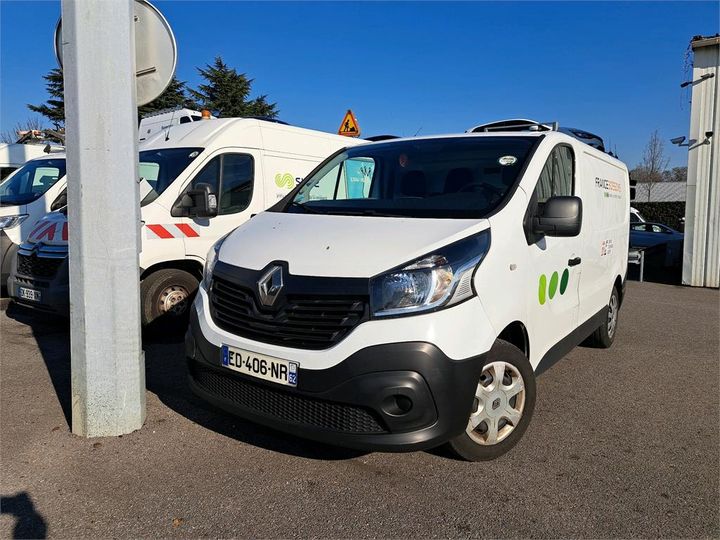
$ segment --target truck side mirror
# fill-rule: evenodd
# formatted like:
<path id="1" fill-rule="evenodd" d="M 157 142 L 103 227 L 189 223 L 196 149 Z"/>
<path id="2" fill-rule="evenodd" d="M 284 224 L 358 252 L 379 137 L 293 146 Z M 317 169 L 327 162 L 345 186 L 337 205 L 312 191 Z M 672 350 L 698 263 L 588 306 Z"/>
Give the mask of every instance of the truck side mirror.
<path id="1" fill-rule="evenodd" d="M 218 211 L 217 204 L 217 197 L 212 191 L 212 185 L 205 183 L 198 183 L 194 188 L 185 192 L 174 206 L 171 213 L 172 217 L 195 217 L 208 218 L 216 216 Z"/>
<path id="2" fill-rule="evenodd" d="M 537 214 L 533 217 L 532 224 L 533 233 L 537 235 L 542 235 L 560 237 L 572 237 L 580 234 L 582 222 L 582 202 L 579 197 L 571 196 L 556 196 L 548 199 L 543 205 L 539 205 Z"/>

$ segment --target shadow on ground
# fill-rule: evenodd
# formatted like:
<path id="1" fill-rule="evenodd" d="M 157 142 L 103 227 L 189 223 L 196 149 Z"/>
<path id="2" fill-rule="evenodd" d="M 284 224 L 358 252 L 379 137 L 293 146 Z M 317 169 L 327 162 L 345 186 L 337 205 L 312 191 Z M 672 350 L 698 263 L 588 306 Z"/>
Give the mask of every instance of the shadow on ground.
<path id="1" fill-rule="evenodd" d="M 311 459 L 328 460 L 340 460 L 354 458 L 364 453 L 314 442 L 287 435 L 243 420 L 216 409 L 193 395 L 188 384 L 183 339 L 179 333 L 144 332 L 143 347 L 145 351 L 146 387 L 159 398 L 161 402 L 177 413 L 207 429 L 242 442 L 274 451 Z M 15 304 L 10 304 L 6 312 L 7 316 L 26 325 L 37 343 L 44 361 L 69 428 L 71 424 L 71 397 L 69 324 L 67 320 L 29 310 Z"/>
<path id="2" fill-rule="evenodd" d="M 13 530 L 13 538 L 17 539 L 28 538 L 47 538 L 47 525 L 45 520 L 42 515 L 38 513 L 30 496 L 25 492 L 20 492 L 14 495 L 0 497 L 0 513 L 13 516 L 16 520 Z"/>

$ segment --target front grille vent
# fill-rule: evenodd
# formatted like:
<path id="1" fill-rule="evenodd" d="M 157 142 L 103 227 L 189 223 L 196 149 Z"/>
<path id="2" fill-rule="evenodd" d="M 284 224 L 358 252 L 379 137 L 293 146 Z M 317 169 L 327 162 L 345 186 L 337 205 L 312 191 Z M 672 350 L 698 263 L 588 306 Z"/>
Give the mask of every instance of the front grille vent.
<path id="1" fill-rule="evenodd" d="M 237 335 L 262 342 L 290 347 L 319 350 L 329 348 L 341 340 L 359 324 L 368 318 L 368 304 L 366 296 L 339 295 L 311 295 L 289 294 L 278 301 L 280 305 L 271 309 L 265 308 L 259 304 L 251 290 L 214 275 L 211 290 L 211 312 L 213 319 L 218 326 Z"/>
<path id="2" fill-rule="evenodd" d="M 36 256 L 36 254 L 26 255 L 18 253 L 17 268 L 17 273 L 25 276 L 39 278 L 50 278 L 54 277 L 57 271 L 65 259 L 64 258 Z"/>
<path id="3" fill-rule="evenodd" d="M 190 372 L 194 382 L 206 391 L 222 399 L 233 403 L 242 409 L 296 425 L 308 426 L 346 433 L 382 433 L 386 431 L 371 411 L 355 406 L 325 401 L 287 392 L 242 379 L 230 373 L 225 374 L 205 367 L 194 361 L 190 363 Z"/>

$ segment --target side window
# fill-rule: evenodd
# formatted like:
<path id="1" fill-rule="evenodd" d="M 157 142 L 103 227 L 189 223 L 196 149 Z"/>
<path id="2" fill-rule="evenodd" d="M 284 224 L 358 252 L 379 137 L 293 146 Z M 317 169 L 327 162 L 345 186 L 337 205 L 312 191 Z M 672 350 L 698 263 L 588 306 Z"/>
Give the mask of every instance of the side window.
<path id="1" fill-rule="evenodd" d="M 253 160 L 251 156 L 239 154 L 229 154 L 223 156 L 222 164 L 221 187 L 221 191 L 219 195 L 219 214 L 230 214 L 239 212 L 245 210 L 249 205 L 252 197 L 253 187 Z"/>
<path id="2" fill-rule="evenodd" d="M 221 156 L 215 156 L 195 177 L 191 183 L 191 189 L 196 187 L 199 183 L 207 183 L 212 187 L 211 191 L 216 194 L 218 193 L 219 183 L 219 177 L 221 161 Z"/>
<path id="3" fill-rule="evenodd" d="M 202 182 L 211 185 L 211 191 L 218 196 L 218 214 L 232 214 L 245 210 L 249 205 L 252 197 L 254 168 L 252 156 L 244 154 L 225 154 L 214 157 L 191 181 L 190 190 Z"/>
<path id="4" fill-rule="evenodd" d="M 562 145 L 553 149 L 544 166 L 537 184 L 535 191 L 537 197 L 538 203 L 543 203 L 553 196 L 565 196 L 573 194 L 574 167 L 574 157 L 572 149 L 568 146 Z"/>

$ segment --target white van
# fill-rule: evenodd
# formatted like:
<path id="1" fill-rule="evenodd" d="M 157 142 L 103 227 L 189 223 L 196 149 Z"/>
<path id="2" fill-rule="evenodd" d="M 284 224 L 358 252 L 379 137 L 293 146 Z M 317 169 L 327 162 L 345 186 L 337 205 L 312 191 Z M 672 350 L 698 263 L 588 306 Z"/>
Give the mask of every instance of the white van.
<path id="1" fill-rule="evenodd" d="M 211 122 L 194 122 L 172 127 L 156 135 L 140 146 L 139 171 L 141 182 L 142 249 L 140 259 L 142 322 L 147 324 L 161 317 L 181 320 L 187 313 L 188 299 L 194 292 L 201 278 L 205 256 L 211 246 L 222 236 L 287 195 L 308 172 L 326 157 L 341 148 L 364 142 L 320 132 L 257 119 L 218 119 Z M 18 302 L 31 307 L 62 313 L 69 313 L 66 212 L 54 212 L 34 224 L 27 239 L 19 248 L 8 283 L 9 295 Z"/>
<path id="2" fill-rule="evenodd" d="M 192 310 L 186 344 L 191 387 L 198 395 L 225 410 L 296 435 L 360 449 L 402 451 L 433 447 L 448 441 L 463 458 L 482 461 L 502 455 L 520 439 L 531 418 L 535 403 L 535 376 L 588 337 L 596 346 L 609 347 L 615 339 L 627 268 L 629 203 L 628 169 L 622 162 L 564 133 L 545 129 L 537 131 L 492 132 L 392 140 L 346 149 L 327 159 L 281 202 L 243 225 L 215 245 L 208 255 L 203 279 Z"/>
<path id="3" fill-rule="evenodd" d="M 0 181 L 0 283 L 4 285 L 9 275 L 11 264 L 18 246 L 27 235 L 35 222 L 48 212 L 62 207 L 66 203 L 61 195 L 65 186 L 65 161 L 64 156 L 43 153 L 43 146 L 31 144 L 17 144 L 8 146 L 23 148 L 12 149 L 13 157 L 7 156 L 14 161 L 4 163 L 14 170 L 4 180 Z M 27 156 L 28 160 L 22 163 L 18 161 Z"/>

